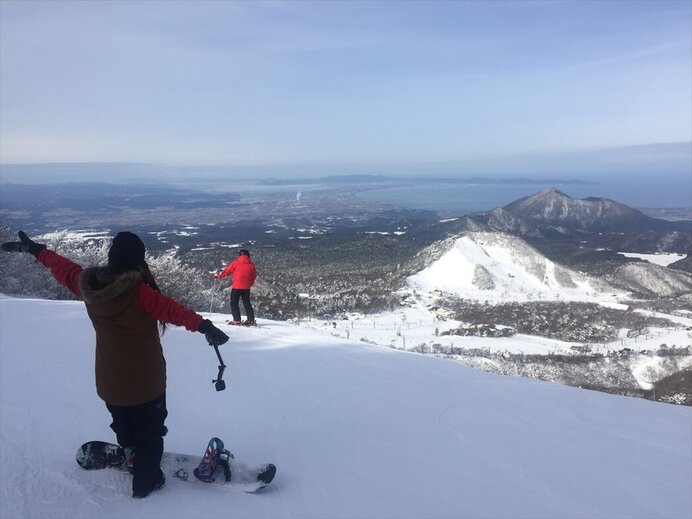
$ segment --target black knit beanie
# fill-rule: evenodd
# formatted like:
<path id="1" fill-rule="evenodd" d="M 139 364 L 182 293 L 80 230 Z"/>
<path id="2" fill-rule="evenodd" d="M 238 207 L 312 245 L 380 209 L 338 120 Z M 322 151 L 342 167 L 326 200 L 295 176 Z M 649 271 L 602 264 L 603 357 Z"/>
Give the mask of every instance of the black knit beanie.
<path id="1" fill-rule="evenodd" d="M 111 266 L 118 267 L 125 269 L 132 269 L 137 267 L 144 263 L 145 255 L 145 246 L 139 237 L 133 233 L 125 231 L 126 232 L 119 232 L 114 238 L 110 249 L 108 255 L 109 262 Z"/>

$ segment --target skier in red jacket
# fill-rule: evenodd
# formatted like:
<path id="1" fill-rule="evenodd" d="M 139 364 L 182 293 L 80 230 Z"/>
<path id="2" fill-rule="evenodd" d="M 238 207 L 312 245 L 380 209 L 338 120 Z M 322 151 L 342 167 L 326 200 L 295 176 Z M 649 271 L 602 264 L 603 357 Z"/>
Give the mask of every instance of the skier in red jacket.
<path id="1" fill-rule="evenodd" d="M 227 323 L 233 325 L 242 325 L 252 326 L 256 325 L 254 311 L 250 301 L 250 290 L 256 279 L 256 269 L 250 258 L 249 250 L 241 249 L 237 259 L 233 261 L 222 271 L 216 275 L 216 279 L 220 279 L 232 275 L 233 279 L 231 287 L 230 303 L 233 320 Z M 247 320 L 241 323 L 241 317 L 239 303 L 241 297 L 247 316 Z"/>
<path id="2" fill-rule="evenodd" d="M 33 240 L 20 230 L 20 242 L 2 243 L 2 249 L 9 252 L 28 252 L 49 269 L 56 280 L 84 302 L 96 334 L 95 369 L 97 394 L 104 400 L 113 420 L 111 427 L 116 434 L 118 442 L 133 459 L 132 497 L 142 498 L 164 486 L 165 478 L 160 468 L 163 446 L 163 438 L 166 434 L 166 369 L 157 322 L 162 333 L 167 323 L 183 326 L 190 331 L 204 333 L 211 344 L 224 344 L 229 337 L 210 322 L 192 310 L 161 294 L 145 260 L 145 246 L 138 236 L 129 232 L 120 232 L 114 238 L 108 254 L 108 265 L 85 269 Z"/>

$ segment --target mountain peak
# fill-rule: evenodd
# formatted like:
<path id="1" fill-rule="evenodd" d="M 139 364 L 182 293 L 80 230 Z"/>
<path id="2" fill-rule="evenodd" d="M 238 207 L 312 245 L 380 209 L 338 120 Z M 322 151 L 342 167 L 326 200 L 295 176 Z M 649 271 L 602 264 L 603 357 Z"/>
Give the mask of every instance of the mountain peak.
<path id="1" fill-rule="evenodd" d="M 638 211 L 627 206 L 607 199 L 596 198 L 574 199 L 550 185 L 539 192 L 515 201 L 504 207 L 506 211 L 518 217 L 531 222 L 554 226 L 581 229 L 608 228 L 625 224 L 629 226 L 649 220 L 646 216 Z"/>
<path id="2" fill-rule="evenodd" d="M 570 198 L 572 197 L 570 197 L 553 186 L 549 186 L 534 195 L 532 195 L 532 197 L 536 197 L 548 195 L 558 195 L 563 197 Z"/>

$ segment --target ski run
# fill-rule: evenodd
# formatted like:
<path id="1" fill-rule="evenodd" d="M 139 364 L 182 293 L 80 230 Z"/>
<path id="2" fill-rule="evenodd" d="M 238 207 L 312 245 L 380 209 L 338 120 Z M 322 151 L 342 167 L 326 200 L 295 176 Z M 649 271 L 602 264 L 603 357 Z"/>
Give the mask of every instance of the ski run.
<path id="1" fill-rule="evenodd" d="M 114 441 L 107 409 L 95 394 L 93 376 L 94 333 L 82 303 L 1 297 L 0 302 L 0 518 L 39 518 L 473 518 L 688 518 L 692 516 L 692 408 L 605 394 L 528 379 L 489 374 L 452 361 L 378 346 L 289 323 L 260 320 L 260 328 L 227 327 L 228 314 L 205 314 L 232 338 L 222 349 L 227 366 L 227 390 L 216 393 L 212 381 L 217 371 L 217 358 L 202 336 L 171 326 L 162 339 L 168 368 L 168 410 L 166 450 L 201 455 L 210 436 L 220 436 L 236 457 L 250 463 L 275 462 L 278 476 L 261 494 L 251 495 L 170 480 L 162 490 L 141 501 L 130 498 L 130 476 L 112 469 L 87 473 L 73 460 L 76 447 L 88 440 Z"/>

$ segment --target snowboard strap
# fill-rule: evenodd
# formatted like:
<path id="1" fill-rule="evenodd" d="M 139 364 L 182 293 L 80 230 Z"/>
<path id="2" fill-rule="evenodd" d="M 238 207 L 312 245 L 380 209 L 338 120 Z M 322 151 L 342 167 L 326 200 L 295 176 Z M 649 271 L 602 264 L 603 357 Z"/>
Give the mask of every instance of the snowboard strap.
<path id="1" fill-rule="evenodd" d="M 217 469 L 222 468 L 226 481 L 230 481 L 231 477 L 230 460 L 233 456 L 228 450 L 224 449 L 223 441 L 214 436 L 209 442 L 204 454 L 203 458 L 198 467 L 192 472 L 200 481 L 207 482 L 215 482 Z"/>
<path id="2" fill-rule="evenodd" d="M 134 449 L 127 447 L 123 447 L 123 453 L 125 460 L 124 467 L 130 474 L 134 473 L 134 462 L 135 456 Z"/>

